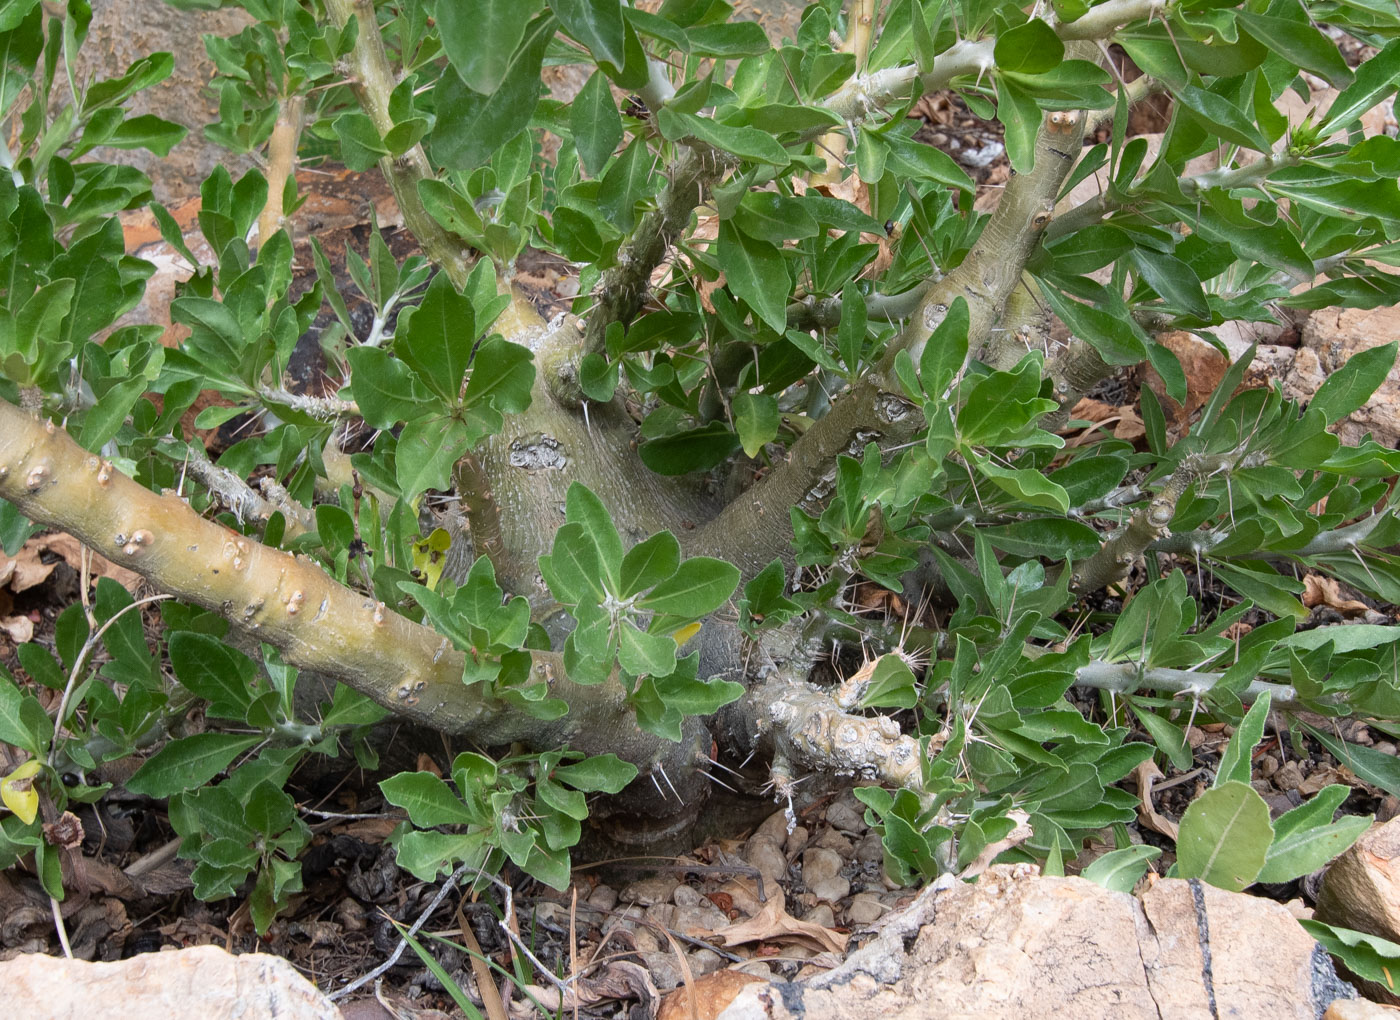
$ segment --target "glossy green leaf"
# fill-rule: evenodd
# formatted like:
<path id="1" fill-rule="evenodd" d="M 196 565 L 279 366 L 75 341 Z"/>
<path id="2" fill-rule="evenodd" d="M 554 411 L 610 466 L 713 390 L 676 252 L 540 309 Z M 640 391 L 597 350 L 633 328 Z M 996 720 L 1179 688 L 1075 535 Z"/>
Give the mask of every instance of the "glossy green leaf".
<path id="1" fill-rule="evenodd" d="M 400 772 L 380 782 L 379 786 L 387 801 L 406 810 L 414 825 L 424 828 L 453 824 L 480 824 L 483 820 L 475 812 L 471 811 L 443 780 L 430 772 Z"/>
<path id="2" fill-rule="evenodd" d="M 920 383 L 927 395 L 934 400 L 941 400 L 952 381 L 962 370 L 967 358 L 969 346 L 968 334 L 970 321 L 968 304 L 960 294 L 955 299 L 923 348 L 919 361 Z"/>
<path id="3" fill-rule="evenodd" d="M 470 170 L 484 163 L 505 143 L 526 127 L 534 113 L 542 87 L 540 72 L 546 46 L 555 29 L 554 17 L 542 13 L 527 25 L 521 43 L 511 55 L 497 88 L 487 94 L 475 91 L 455 72 L 446 73 L 437 86 L 437 120 L 429 136 L 430 155 L 442 165 L 457 169 Z"/>
<path id="4" fill-rule="evenodd" d="M 1396 361 L 1397 342 L 1392 342 L 1350 355 L 1342 366 L 1327 377 L 1309 403 L 1309 407 L 1322 410 L 1328 424 L 1333 424 L 1360 408 L 1387 378 Z"/>
<path id="5" fill-rule="evenodd" d="M 588 173 L 595 176 L 601 172 L 623 137 L 622 123 L 607 80 L 600 70 L 590 77 L 570 107 L 570 123 L 581 162 Z"/>
<path id="6" fill-rule="evenodd" d="M 473 0 L 472 4 L 453 0 L 439 0 L 434 6 L 436 23 L 444 51 L 455 70 L 468 87 L 481 94 L 490 94 L 500 88 L 510 69 L 512 57 L 524 36 L 527 25 L 543 4 L 540 0 Z"/>
<path id="7" fill-rule="evenodd" d="M 746 456 L 757 457 L 765 445 L 777 438 L 780 422 L 780 414 L 776 398 L 765 393 L 737 393 L 732 401 L 735 427 Z"/>
<path id="8" fill-rule="evenodd" d="M 1400 39 L 1392 39 L 1372 58 L 1362 63 L 1355 73 L 1355 80 L 1339 94 L 1322 118 L 1318 128 L 1319 137 L 1326 137 L 1332 130 L 1349 126 L 1364 113 L 1395 92 L 1400 81 Z"/>
<path id="9" fill-rule="evenodd" d="M 1064 59 L 1064 45 L 1049 23 L 1033 17 L 1027 22 L 996 34 L 994 53 L 997 68 L 1003 71 L 1036 74 L 1051 70 Z"/>
<path id="10" fill-rule="evenodd" d="M 723 221 L 720 226 L 718 241 L 718 260 L 731 290 L 749 305 L 768 326 L 781 333 L 786 329 L 786 310 L 791 288 L 784 257 L 773 244 L 750 238 L 729 221 Z"/>

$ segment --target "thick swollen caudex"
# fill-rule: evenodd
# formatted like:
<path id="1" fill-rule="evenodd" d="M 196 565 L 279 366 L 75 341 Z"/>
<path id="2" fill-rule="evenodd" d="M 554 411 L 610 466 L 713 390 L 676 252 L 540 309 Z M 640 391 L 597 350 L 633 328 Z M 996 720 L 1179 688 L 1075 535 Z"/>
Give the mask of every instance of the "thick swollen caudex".
<path id="1" fill-rule="evenodd" d="M 612 752 L 645 770 L 662 768 L 683 797 L 693 797 L 704 781 L 695 768 L 704 755 L 697 722 L 690 729 L 690 739 L 676 744 L 639 731 L 618 682 L 586 686 L 567 683 L 561 655 L 533 651 L 536 676 L 555 683 L 553 694 L 569 703 L 570 713 L 555 721 L 541 721 L 489 696 L 484 686 L 463 684 L 463 654 L 437 633 L 334 581 L 315 561 L 274 549 L 199 516 L 176 492 L 154 493 L 114 469 L 110 463 L 82 449 L 63 431 L 0 399 L 0 495 L 37 524 L 64 529 L 107 558 L 148 578 L 160 589 L 190 603 L 214 610 L 260 640 L 279 649 L 287 663 L 338 679 L 396 714 L 444 732 L 465 734 L 486 745 L 518 741 L 539 749 L 567 746 L 591 754 Z M 670 793 L 658 797 L 649 781 L 634 783 L 622 801 L 661 816 L 679 809 Z"/>

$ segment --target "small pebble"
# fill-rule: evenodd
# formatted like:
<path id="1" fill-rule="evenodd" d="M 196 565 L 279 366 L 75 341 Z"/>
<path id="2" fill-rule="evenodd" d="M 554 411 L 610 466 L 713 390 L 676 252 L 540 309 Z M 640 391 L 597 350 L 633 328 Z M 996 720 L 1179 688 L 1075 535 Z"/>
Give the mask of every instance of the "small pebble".
<path id="1" fill-rule="evenodd" d="M 826 819 L 829 825 L 834 829 L 844 832 L 862 833 L 866 828 L 863 817 L 863 811 L 858 804 L 843 798 L 830 805 L 827 810 Z"/>
<path id="2" fill-rule="evenodd" d="M 786 877 L 787 869 L 787 858 L 776 843 L 768 839 L 755 837 L 750 842 L 744 855 L 746 862 L 758 870 L 765 883 L 777 883 Z"/>
<path id="3" fill-rule="evenodd" d="M 758 827 L 749 841 L 765 838 L 780 846 L 786 839 L 788 834 L 788 823 L 785 811 L 777 811 L 764 820 Z"/>
<path id="4" fill-rule="evenodd" d="M 835 915 L 831 906 L 826 903 L 820 903 L 803 915 L 802 920 L 806 922 L 817 924 L 827 928 L 835 928 Z"/>
<path id="5" fill-rule="evenodd" d="M 632 883 L 623 890 L 620 897 L 623 903 L 636 903 L 645 906 L 668 902 L 675 889 L 680 883 L 674 875 L 656 875 Z"/>
<path id="6" fill-rule="evenodd" d="M 837 875 L 844 863 L 840 854 L 833 850 L 822 847 L 814 847 L 805 851 L 802 856 L 803 866 L 803 881 L 810 888 L 816 883 Z"/>
<path id="7" fill-rule="evenodd" d="M 610 911 L 617 905 L 618 897 L 617 891 L 608 885 L 598 885 L 589 895 L 586 902 L 591 906 L 599 910 Z"/>
<path id="8" fill-rule="evenodd" d="M 674 955 L 669 952 L 641 952 L 641 958 L 653 982 L 660 991 L 668 991 L 677 987 L 683 979 L 679 964 Z"/>
<path id="9" fill-rule="evenodd" d="M 1303 783 L 1303 776 L 1297 762 L 1290 760 L 1282 765 L 1272 778 L 1272 781 L 1277 788 L 1285 792 L 1296 790 Z"/>
<path id="10" fill-rule="evenodd" d="M 806 884 L 809 892 L 821 900 L 834 903 L 844 899 L 850 892 L 850 881 L 838 874 L 815 882 L 807 881 Z"/>
<path id="11" fill-rule="evenodd" d="M 698 949 L 688 954 L 688 957 L 693 974 L 698 977 L 721 970 L 727 965 L 727 961 L 715 952 L 704 949 Z"/>
<path id="12" fill-rule="evenodd" d="M 855 856 L 858 861 L 868 864 L 880 864 L 884 862 L 882 840 L 878 833 L 870 832 L 856 845 Z"/>
<path id="13" fill-rule="evenodd" d="M 697 907 L 704 898 L 699 891 L 688 885 L 680 884 L 672 893 L 672 902 L 678 907 Z"/>
<path id="14" fill-rule="evenodd" d="M 798 825 L 787 836 L 784 847 L 788 855 L 799 851 L 806 846 L 809 840 L 809 830 L 805 827 Z"/>
<path id="15" fill-rule="evenodd" d="M 848 921 L 852 924 L 870 924 L 888 912 L 889 908 L 881 899 L 879 894 L 867 891 L 856 894 L 846 908 L 845 913 Z"/>
<path id="16" fill-rule="evenodd" d="M 854 845 L 852 841 L 833 828 L 827 828 L 812 842 L 812 846 L 825 848 L 835 851 L 844 859 L 850 859 L 854 854 Z"/>

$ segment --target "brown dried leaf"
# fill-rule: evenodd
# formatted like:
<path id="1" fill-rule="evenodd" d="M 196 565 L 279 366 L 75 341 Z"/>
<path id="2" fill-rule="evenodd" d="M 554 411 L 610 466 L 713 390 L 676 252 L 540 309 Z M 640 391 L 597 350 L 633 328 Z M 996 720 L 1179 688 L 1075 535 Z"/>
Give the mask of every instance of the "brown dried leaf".
<path id="1" fill-rule="evenodd" d="M 1302 782 L 1297 788 L 1299 793 L 1305 797 L 1312 797 L 1326 787 L 1335 784 L 1346 784 L 1349 772 L 1345 773 L 1332 765 L 1322 765 L 1315 768 Z"/>
<path id="2" fill-rule="evenodd" d="M 700 937 L 718 939 L 723 946 L 730 947 L 752 942 L 789 942 L 808 947 L 818 952 L 826 951 L 843 952 L 850 936 L 815 923 L 795 919 L 785 911 L 783 892 L 779 889 L 773 892 L 758 914 L 749 920 L 712 932 L 686 932 Z"/>
<path id="3" fill-rule="evenodd" d="M 1370 610 L 1366 604 L 1357 600 L 1345 599 L 1341 594 L 1338 583 L 1335 579 L 1313 574 L 1309 574 L 1304 577 L 1305 590 L 1302 599 L 1303 605 L 1308 608 L 1323 605 L 1337 610 L 1345 615 L 1364 615 Z"/>
<path id="4" fill-rule="evenodd" d="M 568 993 L 561 992 L 557 986 L 526 985 L 522 988 L 541 1005 L 553 1012 L 563 1011 L 570 1012 L 577 1008 L 590 1006 L 603 1001 L 638 999 L 650 1017 L 657 1017 L 660 994 L 646 969 L 640 965 L 629 961 L 613 961 L 597 971 L 574 980 L 568 987 Z"/>
<path id="5" fill-rule="evenodd" d="M 1157 780 L 1164 778 L 1163 774 L 1150 758 L 1140 764 L 1134 771 L 1137 782 L 1140 801 L 1138 817 L 1141 824 L 1175 841 L 1178 837 L 1178 824 L 1158 813 L 1152 803 L 1152 789 Z"/>
<path id="6" fill-rule="evenodd" d="M 30 538 L 21 548 L 14 557 L 9 557 L 0 551 L 0 586 L 7 587 L 16 594 L 37 586 L 45 581 L 56 567 L 57 561 L 50 563 L 44 563 L 41 558 L 43 538 Z"/>
<path id="7" fill-rule="evenodd" d="M 9 616 L 0 618 L 0 631 L 15 645 L 26 643 L 32 640 L 34 635 L 34 623 L 26 616 Z"/>

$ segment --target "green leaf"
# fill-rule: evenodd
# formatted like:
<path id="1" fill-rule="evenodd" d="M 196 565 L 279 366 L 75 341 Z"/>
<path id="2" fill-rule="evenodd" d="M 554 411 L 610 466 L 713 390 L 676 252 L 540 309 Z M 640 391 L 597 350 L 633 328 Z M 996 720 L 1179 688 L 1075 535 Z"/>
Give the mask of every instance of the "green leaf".
<path id="1" fill-rule="evenodd" d="M 583 604 L 589 600 L 595 606 L 601 603 L 606 593 L 603 583 L 603 570 L 595 540 L 583 524 L 571 522 L 558 529 L 550 554 L 540 557 L 541 571 L 552 593 L 562 602 L 569 604 Z"/>
<path id="2" fill-rule="evenodd" d="M 1004 135 L 1008 158 L 1016 173 L 1028 173 L 1034 168 L 1036 143 L 1042 119 L 1040 108 L 1033 95 L 1024 88 L 1007 77 L 1000 76 L 996 79 L 997 93 L 997 119 L 1004 125 Z"/>
<path id="3" fill-rule="evenodd" d="M 566 33 L 587 47 L 597 60 L 607 62 L 620 69 L 625 63 L 625 34 L 621 6 L 618 0 L 550 0 L 550 5 Z"/>
<path id="4" fill-rule="evenodd" d="M 638 603 L 641 608 L 663 615 L 691 620 L 700 618 L 723 605 L 734 592 L 740 577 L 739 569 L 726 561 L 705 557 L 694 557 L 683 562 L 675 574 Z"/>
<path id="5" fill-rule="evenodd" d="M 508 341 L 496 333 L 480 343 L 471 364 L 471 374 L 463 398 L 463 406 L 468 409 L 468 424 L 473 428 L 472 444 L 483 435 L 497 433 L 503 427 L 503 414 L 520 414 L 529 408 L 535 375 L 532 352 L 522 345 Z"/>
<path id="6" fill-rule="evenodd" d="M 620 597 L 627 598 L 656 585 L 672 576 L 679 567 L 681 552 L 678 540 L 668 531 L 663 531 L 638 544 L 626 553 L 622 560 Z"/>
<path id="7" fill-rule="evenodd" d="M 570 107 L 570 123 L 581 162 L 590 175 L 598 176 L 623 138 L 622 123 L 607 80 L 601 71 L 596 71 L 585 84 Z"/>
<path id="8" fill-rule="evenodd" d="M 166 156 L 172 148 L 184 138 L 188 130 L 184 126 L 153 115 L 140 115 L 125 118 L 114 134 L 105 140 L 104 144 L 112 148 L 125 149 L 144 148 L 158 156 Z"/>
<path id="9" fill-rule="evenodd" d="M 1292 65 L 1319 75 L 1336 88 L 1352 81 L 1352 74 L 1336 43 L 1326 37 L 1307 20 L 1300 7 L 1296 7 L 1300 20 L 1253 12 L 1246 8 L 1238 10 L 1232 14 L 1249 33 Z"/>
<path id="10" fill-rule="evenodd" d="M 374 166 L 380 158 L 389 155 L 389 150 L 369 117 L 359 111 L 347 111 L 339 115 L 333 122 L 332 126 L 340 142 L 342 159 L 346 166 L 357 172 L 363 172 Z"/>
<path id="11" fill-rule="evenodd" d="M 916 679 L 909 665 L 899 655 L 887 654 L 881 656 L 876 663 L 860 703 L 861 708 L 886 708 L 907 709 L 915 707 L 919 698 Z"/>
<path id="12" fill-rule="evenodd" d="M 1312 799 L 1285 813 L 1274 822 L 1275 835 L 1258 878 L 1260 882 L 1277 883 L 1287 882 L 1314 872 L 1345 851 L 1370 827 L 1372 816 L 1347 815 L 1333 822 L 1333 815 L 1350 793 L 1350 788 L 1340 784 L 1333 784 L 1318 792 Z"/>
<path id="13" fill-rule="evenodd" d="M 416 374 L 402 361 L 391 356 L 388 352 L 376 347 L 353 346 L 345 353 L 352 369 L 351 391 L 361 416 L 369 427 L 383 429 L 392 428 L 427 411 L 432 405 L 429 395 Z"/>
<path id="14" fill-rule="evenodd" d="M 1223 97 L 1205 89 L 1190 85 L 1172 88 L 1172 93 L 1181 104 L 1199 118 L 1208 131 L 1236 145 L 1261 152 L 1271 151 L 1269 143 L 1252 120 L 1245 112 Z"/>
<path id="15" fill-rule="evenodd" d="M 765 445 L 777 438 L 781 418 L 776 398 L 770 395 L 742 392 L 733 397 L 732 407 L 736 429 L 745 454 L 751 458 L 757 457 Z"/>
<path id="16" fill-rule="evenodd" d="M 609 511 L 596 494 L 579 482 L 574 482 L 570 486 L 566 496 L 566 523 L 580 525 L 594 544 L 598 552 L 607 587 L 616 594 L 622 588 L 621 569 L 624 559 L 623 544 Z"/>
<path id="17" fill-rule="evenodd" d="M 1243 782 L 1231 781 L 1207 791 L 1191 803 L 1181 820 L 1177 845 L 1179 877 L 1201 879 L 1222 889 L 1238 892 L 1255 882 L 1263 866 L 1274 835 L 1267 806 L 1259 794 Z"/>
<path id="18" fill-rule="evenodd" d="M 1271 702 L 1271 695 L 1266 692 L 1257 699 L 1236 729 L 1222 756 L 1213 787 L 1219 788 L 1229 781 L 1247 785 L 1250 781 L 1253 750 L 1262 738 Z"/>
<path id="19" fill-rule="evenodd" d="M 526 26 L 542 5 L 540 0 L 474 0 L 470 4 L 458 0 L 440 0 L 435 5 L 435 19 L 444 51 L 463 82 L 476 92 L 488 95 L 499 89 L 511 66 L 511 58 L 525 34 Z"/>
<path id="20" fill-rule="evenodd" d="M 252 660 L 210 635 L 189 631 L 178 631 L 169 640 L 169 654 L 172 667 L 181 685 L 210 703 L 207 710 L 210 716 L 242 720 L 252 700 L 253 693 L 250 684 L 256 674 L 256 667 Z"/>
<path id="21" fill-rule="evenodd" d="M 505 143 L 527 127 L 537 105 L 542 87 L 540 72 L 547 43 L 554 33 L 555 23 L 553 15 L 541 14 L 527 25 L 521 44 L 511 55 L 498 87 L 489 94 L 483 94 L 470 88 L 455 71 L 445 73 L 436 88 L 437 121 L 428 137 L 432 157 L 440 164 L 453 169 L 471 170 L 484 163 Z"/>
<path id="22" fill-rule="evenodd" d="M 716 421 L 702 427 L 662 437 L 643 443 L 637 450 L 644 464 L 658 474 L 675 476 L 695 471 L 709 470 L 721 463 L 740 447 L 740 439 L 721 422 Z"/>
<path id="23" fill-rule="evenodd" d="M 675 641 L 665 634 L 656 635 L 643 632 L 628 622 L 623 622 L 619 629 L 619 662 L 624 670 L 635 676 L 649 675 L 654 676 L 667 676 L 675 670 L 677 647 Z"/>
<path id="24" fill-rule="evenodd" d="M 396 450 L 395 466 L 398 485 L 404 498 L 411 501 L 427 489 L 447 490 L 451 488 L 451 473 L 455 463 L 474 446 L 475 439 L 465 424 L 450 418 L 431 417 L 409 422 L 401 432 Z"/>
<path id="25" fill-rule="evenodd" d="M 1002 71 L 1035 74 L 1047 72 L 1058 66 L 1064 57 L 1064 44 L 1049 24 L 1036 17 L 1024 23 L 997 34 L 994 51 L 994 58 L 998 69 Z"/>
<path id="26" fill-rule="evenodd" d="M 458 293 L 446 274 L 440 272 L 434 277 L 421 302 L 409 315 L 401 316 L 395 337 L 395 353 L 412 368 L 421 383 L 450 404 L 455 405 L 460 394 L 462 381 L 471 360 L 476 333 L 474 308 L 470 299 Z"/>
<path id="27" fill-rule="evenodd" d="M 1325 747 L 1339 763 L 1349 769 L 1365 782 L 1381 788 L 1393 796 L 1400 796 L 1400 760 L 1395 755 L 1383 753 L 1370 748 L 1342 741 L 1324 730 L 1311 726 L 1306 726 L 1307 731 Z"/>
<path id="28" fill-rule="evenodd" d="M 931 400 L 942 400 L 952 381 L 963 368 L 968 356 L 970 319 L 967 301 L 960 294 L 953 302 L 925 345 L 919 359 L 920 383 Z"/>
<path id="29" fill-rule="evenodd" d="M 1362 978 L 1382 986 L 1394 994 L 1400 994 L 1400 945 L 1375 935 L 1325 924 L 1315 920 L 1305 919 L 1298 922 L 1328 952 L 1338 958 L 1351 971 Z"/>
<path id="30" fill-rule="evenodd" d="M 1322 410 L 1328 424 L 1333 424 L 1362 407 L 1386 379 L 1395 363 L 1398 344 L 1393 341 L 1387 344 L 1352 354 L 1340 368 L 1328 376 L 1309 403 L 1309 407 Z"/>
<path id="31" fill-rule="evenodd" d="M 718 261 L 731 290 L 751 307 L 763 322 L 779 333 L 786 329 L 786 308 L 791 289 L 784 257 L 772 244 L 755 240 L 747 236 L 730 221 L 721 222 L 718 238 Z"/>
<path id="32" fill-rule="evenodd" d="M 551 774 L 553 779 L 585 793 L 599 792 L 613 794 L 621 792 L 638 774 L 637 767 L 610 754 L 589 757 L 576 763 L 556 767 Z"/>
<path id="33" fill-rule="evenodd" d="M 429 772 L 403 772 L 380 782 L 380 789 L 390 803 L 405 809 L 414 825 L 426 829 L 449 824 L 482 824 L 484 820 L 471 810 L 442 779 Z"/>
<path id="34" fill-rule="evenodd" d="M 687 30 L 686 37 L 691 53 L 695 55 L 728 58 L 747 56 L 760 56 L 769 52 L 771 44 L 761 25 L 753 21 L 735 21 L 692 27 Z"/>
<path id="35" fill-rule="evenodd" d="M 1162 851 L 1158 848 L 1145 845 L 1136 845 L 1103 854 L 1080 873 L 1080 877 L 1091 881 L 1110 891 L 1130 893 L 1144 874 L 1149 863 L 1159 857 Z"/>
<path id="36" fill-rule="evenodd" d="M 1318 137 L 1324 138 L 1339 128 L 1347 127 L 1385 98 L 1395 93 L 1400 76 L 1400 39 L 1393 39 L 1373 57 L 1361 63 L 1356 71 L 1354 81 L 1338 95 L 1322 119 L 1317 130 Z"/>
<path id="37" fill-rule="evenodd" d="M 791 155 L 771 134 L 754 127 L 725 124 L 706 117 L 701 117 L 677 111 L 668 106 L 661 109 L 657 119 L 663 134 L 669 140 L 678 141 L 693 137 L 723 151 L 727 151 L 741 158 L 778 167 L 786 167 L 791 161 Z"/>
<path id="38" fill-rule="evenodd" d="M 264 740 L 261 734 L 246 735 L 203 733 L 171 741 L 141 766 L 124 785 L 132 792 L 153 797 L 168 797 L 204 785 L 225 769 L 238 755 Z"/>
<path id="39" fill-rule="evenodd" d="M 1024 468 L 1002 468 L 980 454 L 973 454 L 979 471 L 997 486 L 1015 498 L 1027 503 L 1066 513 L 1069 508 L 1069 498 L 1063 487 L 1049 480 L 1039 470 Z"/>
<path id="40" fill-rule="evenodd" d="M 746 235 L 757 240 L 777 242 L 790 239 L 802 239 L 816 236 L 819 231 L 817 221 L 808 210 L 804 201 L 769 191 L 745 193 L 735 214 L 737 224 Z"/>
<path id="41" fill-rule="evenodd" d="M 22 693 L 4 669 L 0 666 L 0 742 L 29 751 L 36 759 L 46 754 L 53 730 L 47 715 L 33 695 Z"/>

